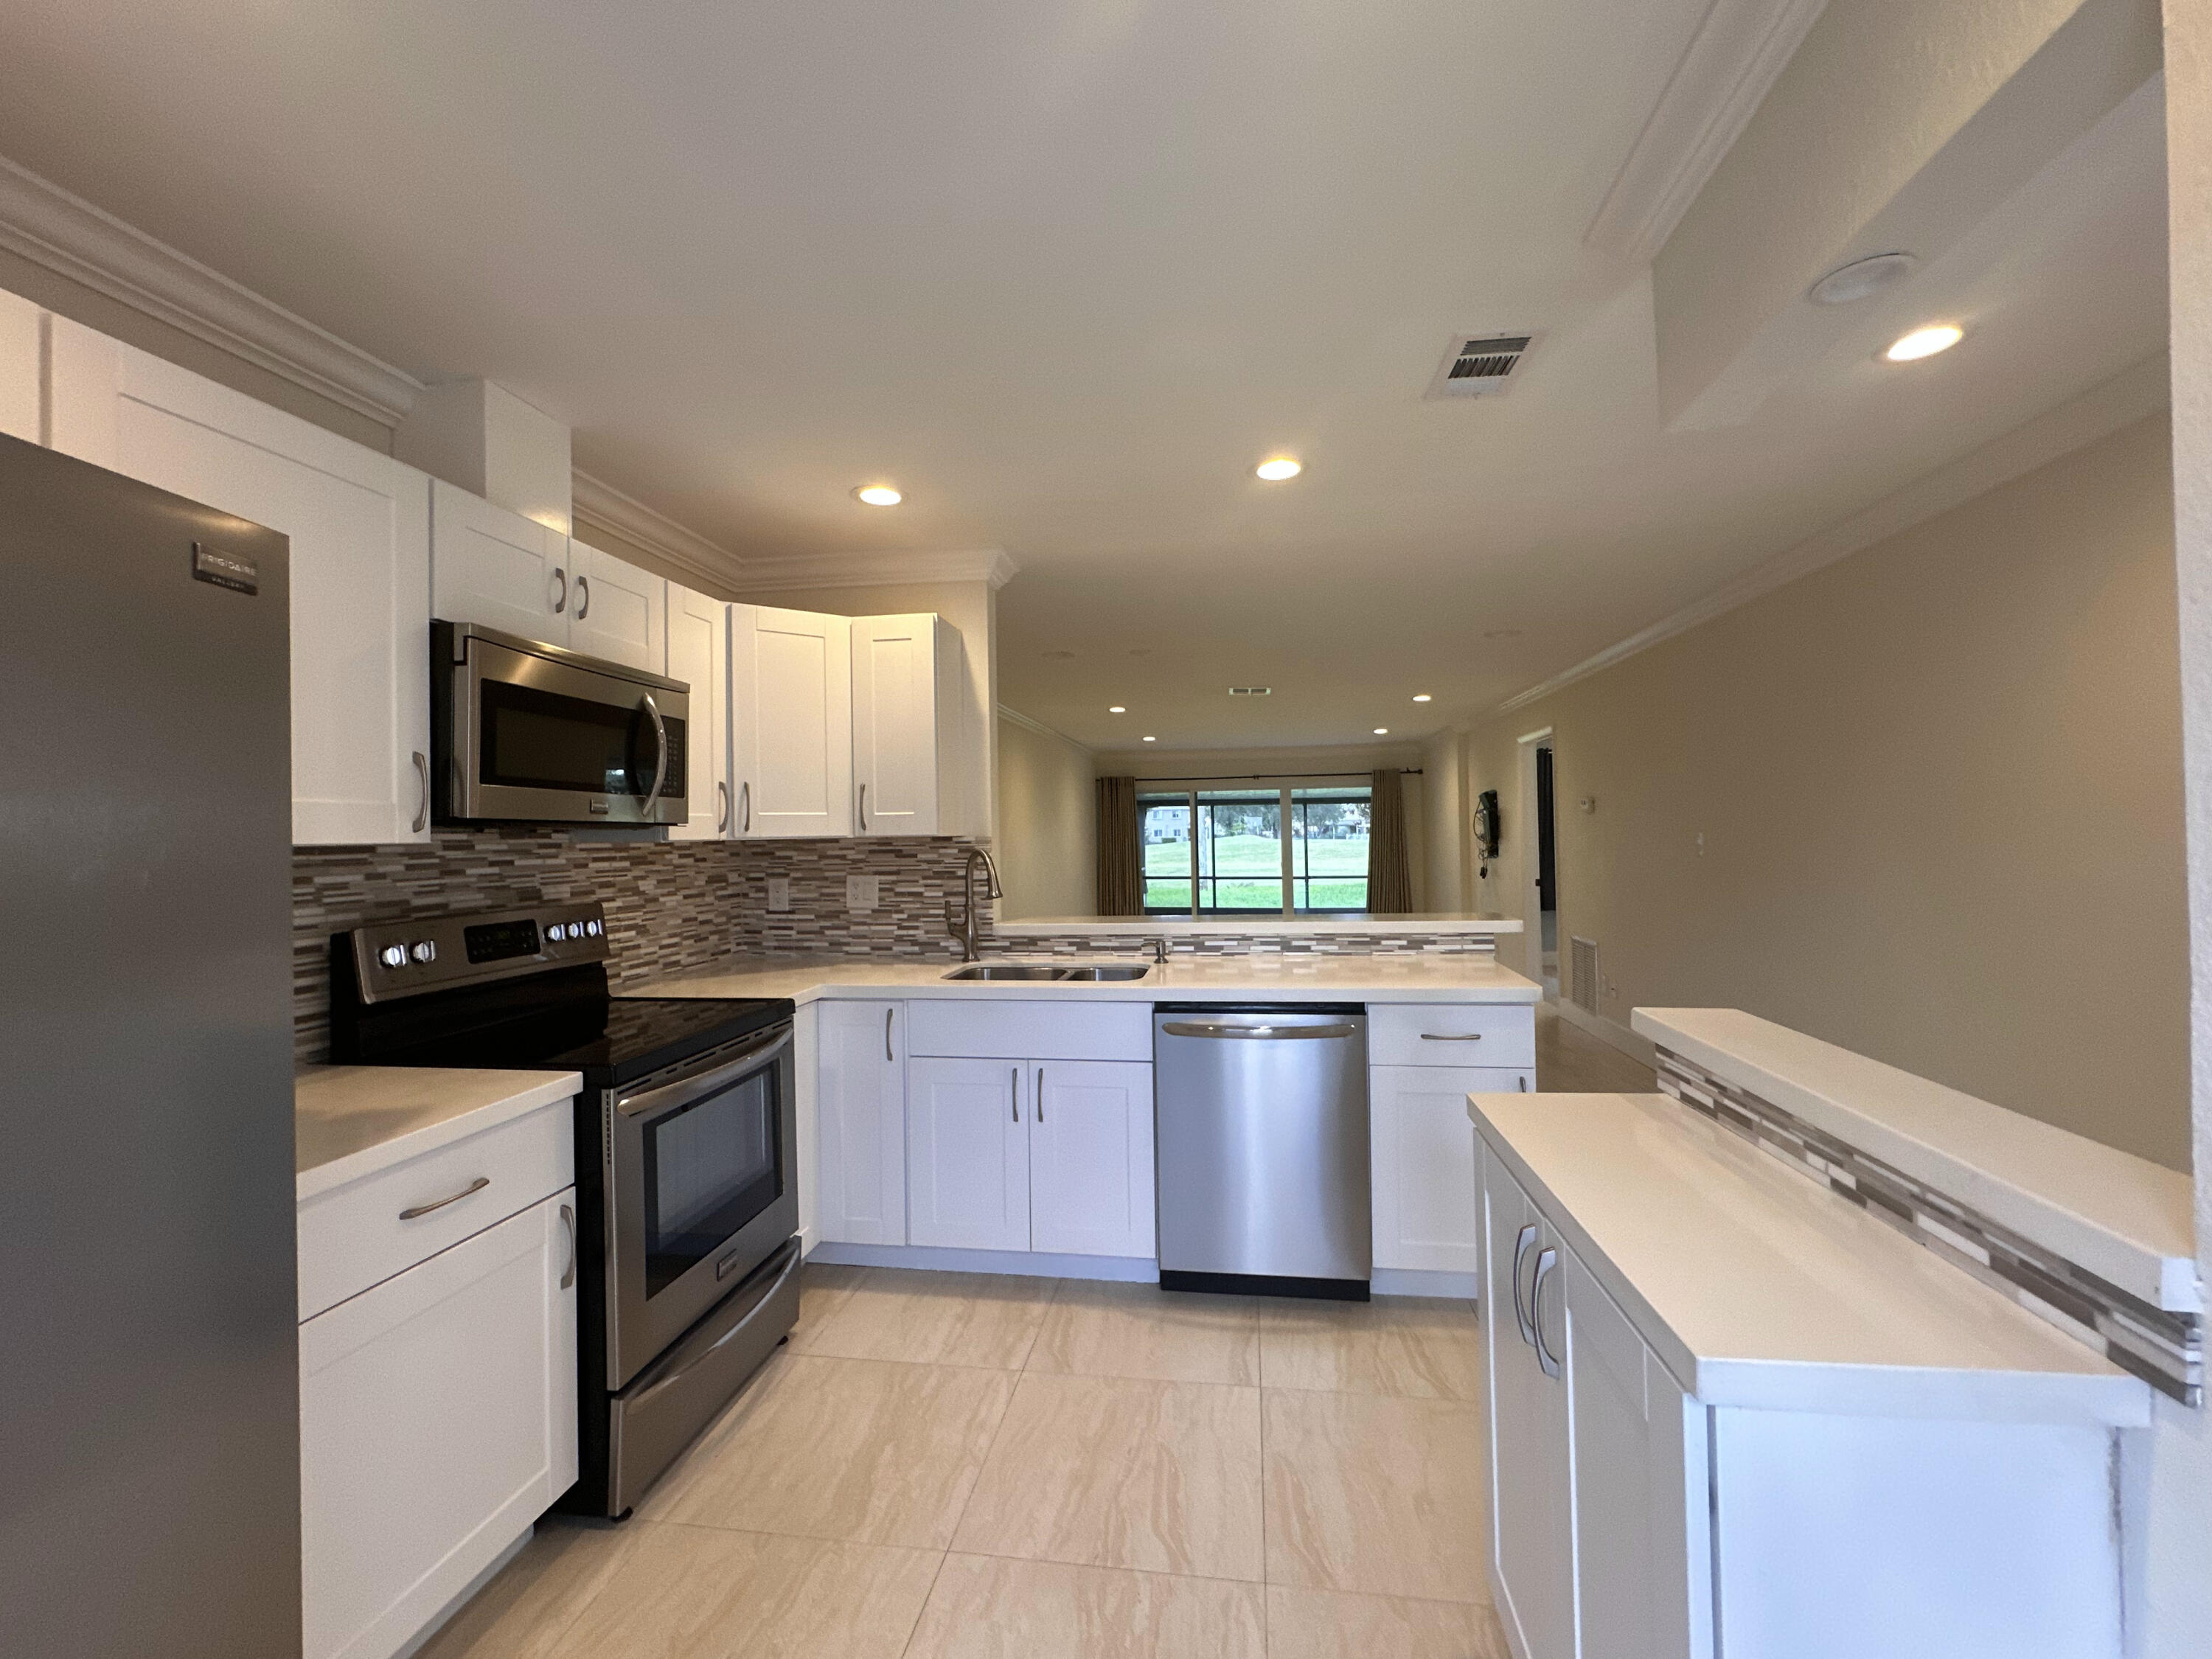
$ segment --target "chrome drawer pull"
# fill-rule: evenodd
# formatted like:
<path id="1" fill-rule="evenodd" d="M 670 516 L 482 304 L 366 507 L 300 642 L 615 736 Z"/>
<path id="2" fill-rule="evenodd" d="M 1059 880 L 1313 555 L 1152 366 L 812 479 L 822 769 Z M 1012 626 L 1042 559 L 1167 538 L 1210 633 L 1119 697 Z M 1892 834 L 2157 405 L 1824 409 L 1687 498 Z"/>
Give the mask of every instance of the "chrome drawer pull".
<path id="1" fill-rule="evenodd" d="M 1422 1033 L 1419 1040 L 1443 1042 L 1474 1042 L 1482 1040 L 1483 1034 L 1480 1033 L 1454 1035 Z"/>
<path id="2" fill-rule="evenodd" d="M 490 1183 L 489 1176 L 479 1176 L 462 1189 L 447 1197 L 433 1202 L 404 1209 L 399 1212 L 399 1218 L 404 1221 L 418 1218 L 488 1188 Z"/>

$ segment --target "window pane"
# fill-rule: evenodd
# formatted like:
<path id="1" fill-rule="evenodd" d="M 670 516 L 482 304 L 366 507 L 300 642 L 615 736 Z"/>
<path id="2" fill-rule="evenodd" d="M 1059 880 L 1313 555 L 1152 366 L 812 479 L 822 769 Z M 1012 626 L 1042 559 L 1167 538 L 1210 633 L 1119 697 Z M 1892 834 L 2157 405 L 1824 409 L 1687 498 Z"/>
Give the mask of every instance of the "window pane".
<path id="1" fill-rule="evenodd" d="M 1190 811 L 1188 795 L 1180 794 L 1139 798 L 1140 846 L 1145 875 L 1144 902 L 1146 911 L 1189 914 L 1192 906 Z"/>
<path id="2" fill-rule="evenodd" d="M 1349 911 L 1366 908 L 1370 792 L 1365 788 L 1298 790 L 1294 793 L 1292 853 L 1295 906 L 1300 911 Z"/>
<path id="3" fill-rule="evenodd" d="M 1279 794 L 1273 791 L 1207 791 L 1199 797 L 1199 907 L 1200 913 L 1279 912 L 1283 909 L 1282 852 Z"/>

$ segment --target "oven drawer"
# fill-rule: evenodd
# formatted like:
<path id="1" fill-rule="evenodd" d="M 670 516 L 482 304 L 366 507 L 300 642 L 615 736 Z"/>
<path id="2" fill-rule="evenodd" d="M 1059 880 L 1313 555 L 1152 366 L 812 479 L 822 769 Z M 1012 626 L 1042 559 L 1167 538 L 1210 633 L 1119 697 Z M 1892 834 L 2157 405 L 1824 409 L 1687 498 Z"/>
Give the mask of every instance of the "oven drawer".
<path id="1" fill-rule="evenodd" d="M 299 1315 L 306 1320 L 574 1184 L 574 1102 L 562 1100 L 325 1194 L 301 1206 L 298 1219 Z"/>
<path id="2" fill-rule="evenodd" d="M 1419 1005 L 1370 1003 L 1367 1056 L 1373 1066 L 1527 1067 L 1534 1065 L 1534 1009 L 1530 1004 L 1471 1003 Z"/>

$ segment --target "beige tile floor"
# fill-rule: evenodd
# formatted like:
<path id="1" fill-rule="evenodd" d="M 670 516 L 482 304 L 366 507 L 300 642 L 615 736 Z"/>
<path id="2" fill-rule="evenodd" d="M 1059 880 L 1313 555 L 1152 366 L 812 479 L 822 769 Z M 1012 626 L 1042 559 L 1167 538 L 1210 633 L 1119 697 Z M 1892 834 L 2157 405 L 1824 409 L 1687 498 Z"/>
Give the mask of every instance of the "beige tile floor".
<path id="1" fill-rule="evenodd" d="M 810 1267 L 799 1329 L 624 1524 L 610 1527 L 549 1516 L 523 1553 L 422 1650 L 427 1659 L 1506 1659 L 1480 1560 L 1487 1532 L 1475 1315 L 1467 1303 L 1386 1299 L 1362 1306 L 1168 1295 L 1152 1286 Z"/>

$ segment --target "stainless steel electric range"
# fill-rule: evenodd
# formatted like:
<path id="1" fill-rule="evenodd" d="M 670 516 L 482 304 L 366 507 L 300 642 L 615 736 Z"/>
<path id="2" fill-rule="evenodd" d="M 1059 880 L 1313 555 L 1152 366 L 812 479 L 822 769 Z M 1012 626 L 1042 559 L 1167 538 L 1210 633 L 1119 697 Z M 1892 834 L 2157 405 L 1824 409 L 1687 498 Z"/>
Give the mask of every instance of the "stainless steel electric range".
<path id="1" fill-rule="evenodd" d="M 332 936 L 332 1060 L 341 1063 L 580 1071 L 585 1081 L 576 1107 L 581 1425 L 580 1480 L 563 1506 L 620 1518 L 793 1327 L 799 1296 L 793 1003 L 779 1000 L 615 999 L 609 993 L 605 920 L 598 903 L 568 903 L 374 925 Z"/>

